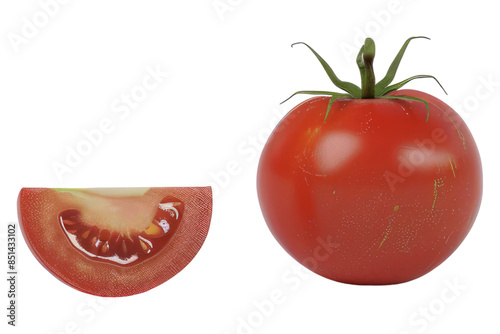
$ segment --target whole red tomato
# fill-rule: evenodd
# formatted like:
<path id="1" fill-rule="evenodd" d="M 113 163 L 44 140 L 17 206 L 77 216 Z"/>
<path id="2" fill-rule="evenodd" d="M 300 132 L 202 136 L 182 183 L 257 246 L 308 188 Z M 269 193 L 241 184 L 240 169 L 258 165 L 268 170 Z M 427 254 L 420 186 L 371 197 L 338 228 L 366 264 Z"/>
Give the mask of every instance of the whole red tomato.
<path id="1" fill-rule="evenodd" d="M 396 90 L 408 81 L 396 85 L 387 91 L 410 38 L 403 47 L 382 84 L 374 85 L 371 69 L 374 52 L 372 41 L 368 39 L 358 58 L 364 84 L 360 88 L 339 84 L 348 94 L 326 93 L 330 96 L 314 97 L 296 106 L 281 122 L 272 134 L 264 148 L 259 164 L 257 185 L 260 204 L 265 219 L 273 235 L 289 254 L 309 269 L 323 276 L 336 281 L 357 284 L 391 284 L 405 282 L 426 274 L 448 258 L 464 239 L 472 226 L 479 209 L 482 191 L 482 175 L 480 157 L 472 135 L 462 119 L 445 103 L 430 95 L 415 90 Z M 311 49 L 328 72 L 329 66 Z"/>

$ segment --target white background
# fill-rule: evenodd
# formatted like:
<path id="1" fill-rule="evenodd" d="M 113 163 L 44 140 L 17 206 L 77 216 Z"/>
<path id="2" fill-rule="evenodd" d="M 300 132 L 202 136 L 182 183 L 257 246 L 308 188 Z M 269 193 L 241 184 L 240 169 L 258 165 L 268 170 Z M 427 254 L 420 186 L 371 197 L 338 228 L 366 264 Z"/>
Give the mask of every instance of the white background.
<path id="1" fill-rule="evenodd" d="M 499 332 L 498 239 L 498 136 L 500 88 L 498 18 L 494 0 L 478 0 L 460 5 L 456 1 L 410 0 L 319 1 L 208 0 L 176 1 L 69 1 L 3 1 L 0 5 L 0 98 L 1 188 L 0 192 L 1 266 L 6 273 L 6 223 L 17 221 L 16 198 L 21 187 L 190 186 L 214 184 L 215 204 L 210 233 L 201 251 L 186 269 L 163 285 L 138 296 L 105 300 L 86 295 L 59 282 L 34 259 L 19 232 L 18 328 L 6 326 L 7 284 L 0 284 L 2 331 L 25 333 L 365 333 L 442 333 Z M 484 170 L 484 190 L 482 207 L 474 227 L 462 245 L 444 264 L 420 279 L 400 285 L 375 287 L 346 285 L 324 279 L 300 268 L 273 238 L 262 217 L 257 200 L 255 181 L 258 153 L 278 117 L 302 100 L 298 97 L 280 107 L 278 103 L 299 89 L 332 90 L 332 86 L 318 63 L 305 47 L 290 48 L 291 42 L 306 41 L 328 60 L 340 78 L 360 83 L 354 55 L 347 50 L 359 47 L 367 32 L 377 42 L 376 73 L 380 79 L 405 39 L 414 35 L 430 36 L 432 41 L 416 40 L 411 43 L 397 77 L 397 81 L 416 74 L 435 74 L 448 91 L 447 97 L 431 79 L 412 82 L 409 87 L 432 93 L 457 109 L 472 130 L 481 153 Z M 113 122 L 112 129 L 69 171 L 58 177 L 53 168 L 55 162 L 64 163 L 69 149 L 76 149 L 85 139 L 84 131 L 95 129 L 105 118 Z M 116 112 L 125 93 L 138 92 L 150 69 L 169 73 L 128 114 Z M 43 12 L 42 3 L 52 3 L 50 18 Z M 281 293 L 282 299 L 270 307 L 270 296 Z M 229 164 L 232 174 L 224 179 Z M 26 26 L 35 23 L 35 31 Z"/>

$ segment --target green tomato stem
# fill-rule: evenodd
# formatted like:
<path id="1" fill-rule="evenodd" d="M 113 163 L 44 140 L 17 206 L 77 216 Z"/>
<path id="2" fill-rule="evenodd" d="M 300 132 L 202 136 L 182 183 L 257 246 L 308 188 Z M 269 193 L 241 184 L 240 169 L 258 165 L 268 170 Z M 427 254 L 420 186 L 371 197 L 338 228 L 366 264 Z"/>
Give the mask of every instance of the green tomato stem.
<path id="1" fill-rule="evenodd" d="M 361 99 L 368 99 L 375 98 L 375 76 L 374 71 L 373 64 L 375 53 L 375 44 L 372 38 L 367 38 L 364 45 L 362 47 L 358 56 L 358 65 L 360 69 L 361 77 Z"/>

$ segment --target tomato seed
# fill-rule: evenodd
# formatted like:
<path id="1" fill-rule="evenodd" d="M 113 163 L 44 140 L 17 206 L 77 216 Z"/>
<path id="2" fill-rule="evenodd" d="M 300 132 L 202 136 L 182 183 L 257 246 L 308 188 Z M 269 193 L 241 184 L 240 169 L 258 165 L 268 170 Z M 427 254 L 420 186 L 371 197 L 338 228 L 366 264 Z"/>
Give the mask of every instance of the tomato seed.
<path id="1" fill-rule="evenodd" d="M 95 236 L 90 240 L 89 249 L 90 247 L 89 251 L 95 255 L 98 255 L 98 241 L 96 236 Z"/>
<path id="2" fill-rule="evenodd" d="M 67 219 L 63 219 L 63 221 L 64 225 L 71 226 L 76 224 L 76 223 L 72 221 Z"/>
<path id="3" fill-rule="evenodd" d="M 101 253 L 102 255 L 106 254 L 106 253 L 109 249 L 108 243 L 107 242 L 103 244 L 101 248 Z"/>
<path id="4" fill-rule="evenodd" d="M 157 225 L 153 223 L 152 222 L 144 232 L 149 236 L 154 237 L 159 237 L 163 235 L 163 229 L 161 228 Z"/>
<path id="5" fill-rule="evenodd" d="M 148 246 L 148 245 L 141 240 L 140 239 L 140 244 L 143 250 L 143 251 L 147 252 L 149 247 Z"/>

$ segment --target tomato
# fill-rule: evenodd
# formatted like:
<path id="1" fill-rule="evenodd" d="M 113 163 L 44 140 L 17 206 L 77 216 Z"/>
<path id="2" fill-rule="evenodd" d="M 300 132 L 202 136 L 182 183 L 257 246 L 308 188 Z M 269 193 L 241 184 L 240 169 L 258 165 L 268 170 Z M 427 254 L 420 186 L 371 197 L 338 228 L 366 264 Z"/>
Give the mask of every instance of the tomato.
<path id="1" fill-rule="evenodd" d="M 70 189 L 25 188 L 20 191 L 18 206 L 21 229 L 29 247 L 39 262 L 57 278 L 78 290 L 95 295 L 112 297 L 132 295 L 146 291 L 163 283 L 183 269 L 193 258 L 199 250 L 207 235 L 211 214 L 211 189 L 207 188 L 126 188 Z"/>
<path id="2" fill-rule="evenodd" d="M 274 237 L 291 256 L 317 274 L 336 281 L 355 284 L 391 284 L 405 282 L 419 277 L 431 271 L 451 255 L 464 239 L 471 228 L 478 213 L 482 192 L 482 174 L 479 153 L 471 133 L 459 115 L 443 102 L 428 94 L 412 90 L 395 90 L 383 96 L 368 98 L 339 97 L 332 102 L 329 96 L 313 97 L 293 108 L 284 118 L 271 135 L 264 148 L 258 165 L 257 186 L 260 205 L 265 219 Z"/>

